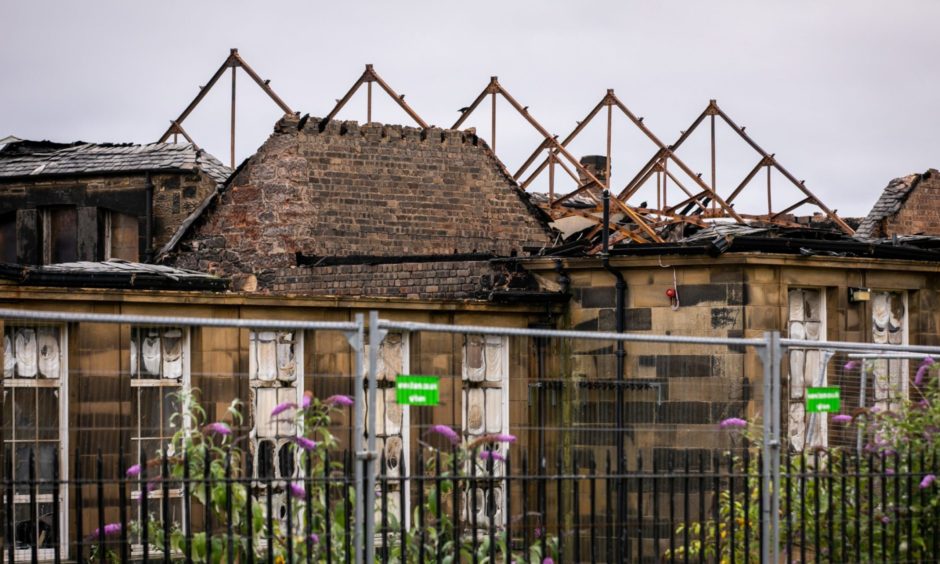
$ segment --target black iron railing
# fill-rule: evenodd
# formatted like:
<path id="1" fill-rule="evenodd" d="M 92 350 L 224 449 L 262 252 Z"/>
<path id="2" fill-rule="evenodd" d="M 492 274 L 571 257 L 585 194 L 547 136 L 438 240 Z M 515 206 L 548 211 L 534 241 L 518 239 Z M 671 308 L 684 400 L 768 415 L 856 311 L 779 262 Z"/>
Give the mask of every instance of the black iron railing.
<path id="1" fill-rule="evenodd" d="M 762 548 L 763 490 L 766 486 L 759 457 L 746 449 L 733 454 L 691 450 L 648 461 L 641 457 L 618 464 L 607 453 L 573 452 L 568 456 L 510 459 L 491 453 L 480 458 L 427 449 L 422 456 L 394 465 L 382 460 L 374 509 L 376 555 L 379 562 L 759 562 Z M 291 478 L 250 475 L 251 463 L 225 454 L 204 465 L 167 456 L 129 468 L 100 454 L 75 453 L 69 480 L 59 480 L 57 459 L 50 474 L 30 457 L 27 475 L 12 479 L 14 467 L 7 459 L 3 483 L 3 560 L 263 562 L 354 562 L 355 521 L 354 458 L 346 452 L 318 462 L 302 454 Z M 780 550 L 789 562 L 936 562 L 940 556 L 940 492 L 931 478 L 937 467 L 936 454 L 921 448 L 902 452 L 855 453 L 832 450 L 786 456 L 782 465 L 779 498 Z M 626 499 L 626 511 L 616 511 L 617 499 Z"/>

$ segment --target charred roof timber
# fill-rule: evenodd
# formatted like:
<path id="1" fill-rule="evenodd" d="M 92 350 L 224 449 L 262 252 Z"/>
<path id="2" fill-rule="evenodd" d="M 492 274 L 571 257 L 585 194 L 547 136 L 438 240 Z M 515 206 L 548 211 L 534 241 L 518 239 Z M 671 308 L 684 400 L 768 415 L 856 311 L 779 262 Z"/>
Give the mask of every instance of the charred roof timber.
<path id="1" fill-rule="evenodd" d="M 591 241 L 587 249 L 588 254 L 600 253 L 601 207 L 600 194 L 607 189 L 611 194 L 612 224 L 608 225 L 611 245 L 660 243 L 676 240 L 721 221 L 744 225 L 799 227 L 792 213 L 805 206 L 815 207 L 841 233 L 852 236 L 853 229 L 782 165 L 773 154 L 766 151 L 712 99 L 699 116 L 670 145 L 663 141 L 609 89 L 572 131 L 562 138 L 549 132 L 526 106 L 516 100 L 494 75 L 470 104 L 459 109 L 460 116 L 451 129 L 459 129 L 488 99 L 489 103 L 490 149 L 497 151 L 497 101 L 506 102 L 543 139 L 512 177 L 522 189 L 530 189 L 534 180 L 548 169 L 548 195 L 540 198 L 540 207 L 554 220 L 575 216 L 586 219 L 590 224 L 575 233 L 564 233 L 567 241 L 574 237 Z M 652 157 L 621 187 L 612 186 L 610 173 L 613 154 L 612 130 L 615 116 L 628 122 L 651 143 Z M 287 115 L 293 112 L 247 64 L 234 48 L 226 60 L 196 97 L 163 135 L 161 141 L 180 135 L 193 142 L 182 126 L 183 121 L 228 68 L 232 68 L 231 149 L 234 164 L 235 101 L 235 69 L 241 67 Z M 330 112 L 317 124 L 322 132 L 362 87 L 366 86 L 366 124 L 373 123 L 372 87 L 375 83 L 424 131 L 433 128 L 378 73 L 372 65 L 366 65 L 365 70 Z M 743 179 L 718 185 L 716 131 L 717 127 L 727 127 L 756 154 L 756 163 Z M 604 154 L 578 160 L 566 148 L 602 112 L 606 120 L 606 150 Z M 694 171 L 676 154 L 694 132 L 706 121 L 710 139 L 708 155 L 710 166 L 706 174 Z M 755 184 L 759 176 L 766 176 L 766 208 L 759 211 L 741 209 L 739 196 Z M 794 187 L 800 195 L 796 201 L 775 202 L 772 180 L 774 176 L 782 178 L 784 184 Z M 655 202 L 633 204 L 640 190 L 655 185 Z M 561 193 L 555 178 L 559 175 L 570 177 L 576 188 Z"/>

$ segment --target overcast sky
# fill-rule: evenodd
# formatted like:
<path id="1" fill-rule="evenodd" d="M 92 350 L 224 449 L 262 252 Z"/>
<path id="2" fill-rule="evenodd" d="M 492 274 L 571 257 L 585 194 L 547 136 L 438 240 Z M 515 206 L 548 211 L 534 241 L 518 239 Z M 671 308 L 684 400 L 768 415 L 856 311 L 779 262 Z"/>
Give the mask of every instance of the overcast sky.
<path id="1" fill-rule="evenodd" d="M 322 117 L 370 63 L 428 123 L 450 126 L 493 75 L 552 132 L 565 136 L 611 87 L 661 140 L 671 143 L 712 98 L 799 179 L 842 215 L 864 215 L 891 178 L 940 166 L 940 35 L 936 32 L 940 3 L 933 0 L 882 1 L 848 0 L 803 1 L 539 2 L 508 0 L 389 2 L 239 1 L 66 2 L 2 0 L 0 12 L 0 134 L 33 139 L 138 142 L 154 142 L 235 47 L 294 110 Z M 237 161 L 250 156 L 269 134 L 280 111 L 239 73 Z M 227 163 L 230 83 L 226 77 L 184 125 L 198 143 Z M 619 116 L 614 119 L 613 183 L 624 185 L 655 149 Z M 497 152 L 513 172 L 540 140 L 506 104 L 498 106 Z M 727 194 L 758 160 L 726 130 L 718 128 L 718 187 Z M 678 154 L 696 171 L 710 177 L 705 127 Z M 604 120 L 598 120 L 571 149 L 577 155 L 604 152 Z M 766 181 L 762 176 L 740 200 L 737 209 L 761 213 L 766 210 Z M 378 97 L 373 119 L 389 123 L 408 123 L 408 117 Z M 799 197 L 774 176 L 774 207 L 779 210 Z M 489 106 L 466 122 L 489 141 Z M 365 97 L 356 98 L 340 117 L 365 121 Z"/>

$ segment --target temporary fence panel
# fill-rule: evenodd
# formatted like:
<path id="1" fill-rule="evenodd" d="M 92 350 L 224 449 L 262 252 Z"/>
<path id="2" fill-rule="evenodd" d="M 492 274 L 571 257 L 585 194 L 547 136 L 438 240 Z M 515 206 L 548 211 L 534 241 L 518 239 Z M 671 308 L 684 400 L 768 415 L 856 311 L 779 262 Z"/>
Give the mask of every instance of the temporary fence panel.
<path id="1" fill-rule="evenodd" d="M 873 308 L 872 343 L 829 343 L 818 312 L 826 298 L 802 290 L 791 298 L 787 340 L 775 334 L 743 339 L 405 323 L 370 318 L 367 344 L 364 323 L 198 318 L 0 311 L 3 333 L 2 531 L 4 560 L 132 558 L 316 561 L 440 561 L 458 554 L 461 560 L 520 561 L 778 561 L 779 553 L 798 561 L 925 561 L 937 556 L 938 516 L 928 475 L 937 473 L 936 451 L 919 442 L 904 449 L 886 450 L 858 416 L 905 408 L 907 398 L 918 402 L 939 379 L 925 375 L 923 359 L 938 349 L 906 345 L 904 313 L 886 295 L 887 321 Z M 395 392 L 403 376 L 426 377 L 427 392 L 401 404 Z M 827 388 L 837 388 L 840 406 L 827 403 Z"/>
<path id="2" fill-rule="evenodd" d="M 2 322 L 3 377 L 0 383 L 3 413 L 3 500 L 0 518 L 4 561 L 104 558 L 109 550 L 115 558 L 178 558 L 196 551 L 204 555 L 214 547 L 205 541 L 205 531 L 213 531 L 216 553 L 235 554 L 226 548 L 226 538 L 245 543 L 247 523 L 268 521 L 272 526 L 257 538 L 254 549 L 260 558 L 270 535 L 293 529 L 302 540 L 304 530 L 322 535 L 338 526 L 349 534 L 331 551 L 352 556 L 357 545 L 354 500 L 363 496 L 353 452 L 357 448 L 354 412 L 362 408 L 362 398 L 350 408 L 343 399 L 319 425 L 336 441 L 329 449 L 307 450 L 328 439 L 324 433 L 313 436 L 298 415 L 308 389 L 321 403 L 336 395 L 355 395 L 356 373 L 361 379 L 363 322 L 319 322 L 4 311 L 0 315 Z M 197 446 L 211 438 L 216 448 L 204 453 Z M 299 508 L 312 504 L 322 508 L 306 516 Z M 271 555 L 286 549 L 277 541 L 271 545 Z"/>

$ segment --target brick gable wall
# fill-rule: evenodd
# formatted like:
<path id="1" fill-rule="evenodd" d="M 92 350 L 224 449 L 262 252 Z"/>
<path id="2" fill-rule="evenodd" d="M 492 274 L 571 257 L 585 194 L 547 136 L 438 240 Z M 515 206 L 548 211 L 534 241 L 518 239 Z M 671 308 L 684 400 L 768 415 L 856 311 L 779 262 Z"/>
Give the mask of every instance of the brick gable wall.
<path id="1" fill-rule="evenodd" d="M 883 236 L 925 234 L 925 235 L 940 236 L 940 175 L 935 171 L 931 171 L 921 176 L 920 181 L 912 189 L 896 214 L 885 218 L 883 222 Z"/>
<path id="2" fill-rule="evenodd" d="M 549 245 L 549 233 L 535 209 L 482 140 L 470 132 L 374 124 L 361 126 L 354 122 L 332 122 L 320 133 L 317 119 L 309 118 L 300 127 L 296 119 L 283 119 L 261 149 L 242 167 L 221 197 L 185 237 L 171 260 L 178 266 L 234 276 L 256 274 L 262 288 L 273 289 L 269 283 L 272 277 L 259 275 L 296 266 L 298 252 L 309 257 L 365 255 L 394 257 L 475 252 L 508 256 L 528 245 Z"/>

